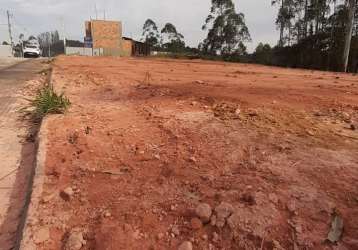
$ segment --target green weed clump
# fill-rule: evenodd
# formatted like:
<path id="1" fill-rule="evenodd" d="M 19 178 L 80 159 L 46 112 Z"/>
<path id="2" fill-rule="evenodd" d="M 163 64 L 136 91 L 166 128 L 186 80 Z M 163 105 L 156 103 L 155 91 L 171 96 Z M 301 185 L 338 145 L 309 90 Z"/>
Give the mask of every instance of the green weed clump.
<path id="1" fill-rule="evenodd" d="M 52 86 L 46 85 L 46 86 L 39 90 L 34 100 L 31 101 L 31 106 L 35 107 L 34 108 L 34 112 L 35 118 L 40 118 L 40 119 L 44 117 L 48 114 L 62 114 L 70 107 L 71 103 L 70 101 L 63 93 L 59 95 L 54 90 Z"/>

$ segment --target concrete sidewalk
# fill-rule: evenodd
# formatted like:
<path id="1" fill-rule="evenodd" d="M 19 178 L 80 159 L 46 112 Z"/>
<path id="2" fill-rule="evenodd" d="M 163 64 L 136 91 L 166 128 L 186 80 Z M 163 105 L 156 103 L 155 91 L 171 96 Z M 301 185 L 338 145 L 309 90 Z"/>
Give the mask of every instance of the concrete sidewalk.
<path id="1" fill-rule="evenodd" d="M 10 67 L 19 63 L 29 60 L 29 59 L 24 58 L 8 57 L 0 57 L 0 70 L 5 68 Z"/>
<path id="2" fill-rule="evenodd" d="M 17 182 L 19 169 L 23 168 L 22 164 L 24 160 L 24 148 L 26 137 L 28 133 L 27 127 L 20 119 L 19 109 L 21 109 L 23 101 L 19 100 L 24 97 L 18 92 L 25 86 L 26 81 L 33 79 L 43 66 L 39 60 L 31 60 L 9 67 L 14 61 L 9 60 L 6 64 L 3 60 L 1 65 L 5 65 L 0 71 L 0 157 L 1 161 L 0 168 L 0 249 L 5 249 L 1 247 L 3 243 L 2 238 L 12 238 L 16 231 L 19 218 L 11 219 L 9 224 L 9 209 L 14 201 L 14 187 Z M 23 207 L 22 203 L 14 206 L 17 207 Z M 18 203 L 24 202 L 22 197 Z M 11 228 L 7 231 L 6 227 Z M 26 185 L 24 183 L 19 185 Z"/>

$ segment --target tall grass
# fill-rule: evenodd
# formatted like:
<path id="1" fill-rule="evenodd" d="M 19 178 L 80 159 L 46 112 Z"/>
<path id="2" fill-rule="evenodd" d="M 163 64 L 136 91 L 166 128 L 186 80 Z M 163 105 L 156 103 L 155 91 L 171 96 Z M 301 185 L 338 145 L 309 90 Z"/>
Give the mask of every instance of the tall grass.
<path id="1" fill-rule="evenodd" d="M 41 119 L 42 118 L 48 114 L 61 114 L 65 112 L 69 107 L 71 104 L 70 100 L 62 93 L 60 95 L 55 92 L 52 86 L 46 85 L 46 86 L 39 90 L 34 100 L 31 101 L 31 106 L 35 107 L 34 108 L 34 114 L 35 118 Z"/>

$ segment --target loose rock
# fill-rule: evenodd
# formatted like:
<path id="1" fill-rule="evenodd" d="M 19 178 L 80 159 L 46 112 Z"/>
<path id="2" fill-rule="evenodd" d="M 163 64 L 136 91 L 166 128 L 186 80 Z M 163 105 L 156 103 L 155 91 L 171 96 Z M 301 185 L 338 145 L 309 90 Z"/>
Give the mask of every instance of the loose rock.
<path id="1" fill-rule="evenodd" d="M 203 225 L 201 220 L 197 218 L 192 218 L 190 224 L 191 222 L 191 228 L 195 230 L 202 228 Z"/>
<path id="2" fill-rule="evenodd" d="M 179 236 L 180 235 L 180 231 L 178 227 L 179 226 L 174 225 L 171 230 L 172 232 L 175 236 Z"/>
<path id="3" fill-rule="evenodd" d="M 232 205 L 228 203 L 224 202 L 223 201 L 220 205 L 215 208 L 216 215 L 217 217 L 216 226 L 220 228 L 224 226 L 227 218 L 233 213 L 234 209 Z"/>
<path id="4" fill-rule="evenodd" d="M 82 246 L 86 244 L 86 242 L 83 237 L 83 233 L 79 231 L 75 231 L 73 232 L 72 232 L 67 240 L 65 247 L 65 250 L 79 250 L 83 247 Z"/>
<path id="5" fill-rule="evenodd" d="M 164 238 L 164 234 L 163 233 L 159 233 L 157 236 L 157 239 L 160 240 Z"/>
<path id="6" fill-rule="evenodd" d="M 219 235 L 215 232 L 214 231 L 212 241 L 216 243 L 219 241 Z"/>
<path id="7" fill-rule="evenodd" d="M 74 192 L 72 188 L 70 187 L 69 187 L 65 189 L 60 192 L 60 196 L 63 200 L 68 201 L 69 201 L 74 194 Z"/>
<path id="8" fill-rule="evenodd" d="M 216 215 L 212 215 L 210 221 L 211 226 L 215 226 L 217 221 L 217 219 Z"/>
<path id="9" fill-rule="evenodd" d="M 210 221 L 210 218 L 212 214 L 212 209 L 210 205 L 205 203 L 202 203 L 198 205 L 195 211 L 197 216 L 201 219 L 203 223 L 206 223 Z"/>
<path id="10" fill-rule="evenodd" d="M 192 250 L 193 248 L 193 246 L 191 242 L 190 241 L 186 241 L 184 242 L 179 246 L 178 250 Z"/>

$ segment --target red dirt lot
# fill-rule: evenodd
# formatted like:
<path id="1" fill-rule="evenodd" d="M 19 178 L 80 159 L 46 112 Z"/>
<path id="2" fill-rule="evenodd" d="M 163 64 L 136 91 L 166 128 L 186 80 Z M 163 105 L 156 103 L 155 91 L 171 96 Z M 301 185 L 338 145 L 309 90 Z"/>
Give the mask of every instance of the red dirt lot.
<path id="1" fill-rule="evenodd" d="M 190 241 L 195 249 L 358 249 L 358 77 L 346 74 L 194 60 L 58 57 L 54 64 L 53 81 L 56 90 L 65 92 L 72 102 L 70 110 L 64 115 L 50 116 L 49 121 L 48 149 L 46 160 L 46 176 L 39 218 L 32 225 L 37 249 L 177 249 L 185 241 Z M 334 244 L 326 241 L 334 215 L 343 218 L 344 226 L 342 237 Z M 208 203 L 213 211 L 210 219 L 199 218 L 195 208 L 202 203 Z M 225 207 L 226 215 L 218 214 Z"/>

